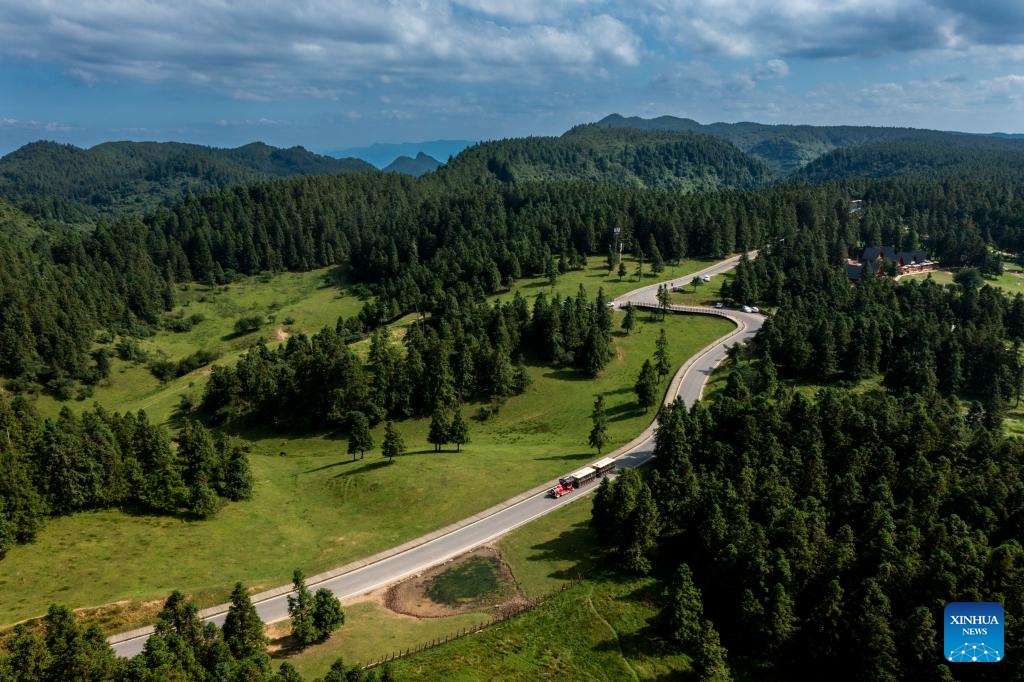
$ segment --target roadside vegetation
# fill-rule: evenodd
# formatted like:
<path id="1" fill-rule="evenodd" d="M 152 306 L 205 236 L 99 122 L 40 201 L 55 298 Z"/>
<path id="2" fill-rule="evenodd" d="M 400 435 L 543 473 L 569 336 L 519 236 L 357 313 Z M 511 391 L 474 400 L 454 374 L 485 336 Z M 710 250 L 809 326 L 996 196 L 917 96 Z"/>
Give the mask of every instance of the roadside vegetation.
<path id="1" fill-rule="evenodd" d="M 726 320 L 696 316 L 670 316 L 663 322 L 652 322 L 645 313 L 633 334 L 613 336 L 616 354 L 598 379 L 586 379 L 574 372 L 528 366 L 531 383 L 523 395 L 509 397 L 486 421 L 470 418 L 482 404 L 465 408 L 472 441 L 457 453 L 452 443 L 436 454 L 428 442 L 429 418 L 394 422 L 409 450 L 390 467 L 376 449 L 354 462 L 338 432 L 283 434 L 247 430 L 253 481 L 252 502 L 229 504 L 209 520 L 198 522 L 186 518 L 131 515 L 108 509 L 51 519 L 32 544 L 15 546 L 4 560 L 5 574 L 0 580 L 0 620 L 7 623 L 41 614 L 52 601 L 96 606 L 117 600 L 150 601 L 175 588 L 203 598 L 203 606 L 224 601 L 233 582 L 241 579 L 255 588 L 268 588 L 286 581 L 297 561 L 310 575 L 400 543 L 477 512 L 515 494 L 564 473 L 594 457 L 587 443 L 594 393 L 606 396 L 609 448 L 628 441 L 648 423 L 631 390 L 642 362 L 653 355 L 660 326 L 668 332 L 674 366 L 732 327 Z M 130 622 L 105 621 L 111 632 L 145 622 L 152 612 L 129 607 Z M 383 441 L 383 423 L 372 429 L 377 448 Z M 417 514 L 408 514 L 403 500 L 417 499 Z M 547 406 L 560 405 L 555 414 Z"/>

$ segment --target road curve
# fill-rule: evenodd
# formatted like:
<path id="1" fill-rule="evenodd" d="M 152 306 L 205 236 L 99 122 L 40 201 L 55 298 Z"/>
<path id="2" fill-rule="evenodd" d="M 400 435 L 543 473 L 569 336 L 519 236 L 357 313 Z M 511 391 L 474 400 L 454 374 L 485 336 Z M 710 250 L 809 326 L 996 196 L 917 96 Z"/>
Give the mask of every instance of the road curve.
<path id="1" fill-rule="evenodd" d="M 467 519 L 385 552 L 307 579 L 310 588 L 329 588 L 343 601 L 351 601 L 371 591 L 427 569 L 481 545 L 555 509 L 579 499 L 597 487 L 592 486 L 557 499 L 548 498 L 547 491 L 557 481 L 550 481 Z M 737 325 L 735 329 L 692 356 L 678 371 L 670 384 L 664 400 L 669 401 L 680 395 L 688 406 L 698 400 L 712 371 L 725 357 L 729 346 L 747 341 L 755 335 L 763 323 L 764 316 L 727 309 L 671 306 L 672 312 L 716 315 L 729 319 Z M 660 284 L 679 285 L 688 284 L 694 276 L 721 274 L 736 265 L 737 256 L 681 278 L 639 288 L 615 299 L 613 303 L 617 308 L 629 303 L 642 308 L 657 308 L 656 294 Z M 619 468 L 640 466 L 652 457 L 656 424 L 652 422 L 639 436 L 607 456 L 616 457 Z M 253 601 L 262 621 L 270 623 L 288 618 L 287 597 L 291 590 L 290 584 L 253 596 Z M 131 657 L 141 652 L 153 628 L 147 627 L 111 636 L 108 640 L 119 656 Z M 222 625 L 229 605 L 224 604 L 199 612 L 202 619 Z"/>

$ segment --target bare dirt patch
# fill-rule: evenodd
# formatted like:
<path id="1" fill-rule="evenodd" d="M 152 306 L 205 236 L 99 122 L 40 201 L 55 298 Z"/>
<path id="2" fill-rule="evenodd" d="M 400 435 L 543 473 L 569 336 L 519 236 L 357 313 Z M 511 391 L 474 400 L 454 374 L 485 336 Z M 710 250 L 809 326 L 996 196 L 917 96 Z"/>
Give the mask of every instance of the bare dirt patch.
<path id="1" fill-rule="evenodd" d="M 280 342 L 286 341 L 290 336 L 288 332 L 282 327 L 278 327 L 275 333 L 275 339 Z"/>
<path id="2" fill-rule="evenodd" d="M 390 610 L 400 614 L 421 618 L 440 618 L 475 611 L 485 607 L 499 612 L 528 601 L 519 591 L 510 569 L 496 550 L 490 547 L 481 547 L 388 588 L 383 595 L 383 605 Z M 454 606 L 436 602 L 428 596 L 428 590 L 433 580 L 475 558 L 483 558 L 497 561 L 497 571 L 501 587 L 493 593 L 475 601 L 468 601 Z"/>

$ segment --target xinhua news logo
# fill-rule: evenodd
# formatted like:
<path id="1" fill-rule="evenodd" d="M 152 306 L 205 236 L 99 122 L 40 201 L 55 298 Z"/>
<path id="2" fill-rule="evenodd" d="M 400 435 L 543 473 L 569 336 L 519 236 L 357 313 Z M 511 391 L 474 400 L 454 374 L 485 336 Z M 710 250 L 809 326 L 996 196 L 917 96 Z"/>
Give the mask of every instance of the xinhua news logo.
<path id="1" fill-rule="evenodd" d="M 993 602 L 955 602 L 947 604 L 944 613 L 944 652 L 946 661 L 956 663 L 988 663 L 999 662 L 1005 657 L 1004 644 L 1004 610 L 1001 604 Z"/>

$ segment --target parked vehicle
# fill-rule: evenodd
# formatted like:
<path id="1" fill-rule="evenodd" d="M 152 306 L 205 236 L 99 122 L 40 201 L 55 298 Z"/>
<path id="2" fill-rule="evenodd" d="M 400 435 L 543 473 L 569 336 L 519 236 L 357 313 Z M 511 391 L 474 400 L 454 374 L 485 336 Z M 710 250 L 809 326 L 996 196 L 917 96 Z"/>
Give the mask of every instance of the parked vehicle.
<path id="1" fill-rule="evenodd" d="M 752 308 L 750 306 L 744 305 L 742 307 L 742 312 L 749 313 L 754 312 Z"/>

